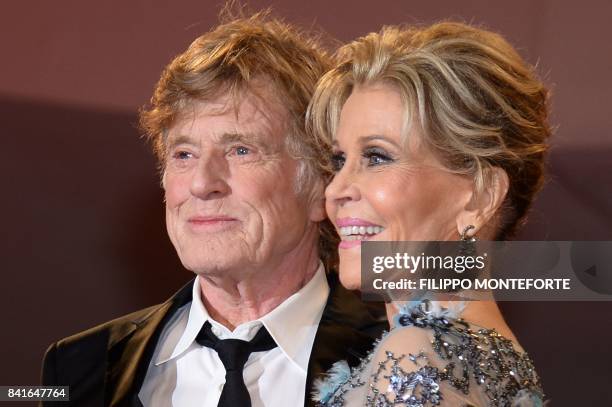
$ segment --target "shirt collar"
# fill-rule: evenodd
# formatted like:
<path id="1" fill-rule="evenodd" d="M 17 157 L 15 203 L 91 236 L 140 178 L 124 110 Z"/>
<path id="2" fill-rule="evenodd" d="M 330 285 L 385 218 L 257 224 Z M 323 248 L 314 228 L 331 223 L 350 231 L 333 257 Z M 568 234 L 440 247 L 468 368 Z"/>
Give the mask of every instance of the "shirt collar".
<path id="1" fill-rule="evenodd" d="M 260 319 L 279 347 L 287 357 L 300 367 L 305 373 L 307 372 L 310 355 L 319 323 L 329 294 L 329 288 L 322 263 L 321 263 L 313 278 L 302 288 L 284 301 L 283 303 Z"/>
<path id="2" fill-rule="evenodd" d="M 201 300 L 199 277 L 195 279 L 193 286 L 193 296 L 187 317 L 185 311 L 176 322 L 176 329 L 183 332 L 172 352 L 164 344 L 155 364 L 159 365 L 177 357 L 183 353 L 195 342 L 195 338 L 206 321 L 210 321 L 214 333 L 222 339 L 230 337 L 246 340 L 251 340 L 261 325 L 263 324 L 287 358 L 298 365 L 306 374 L 312 346 L 316 333 L 329 293 L 329 288 L 322 263 L 321 262 L 315 274 L 308 283 L 270 312 L 258 320 L 246 322 L 240 325 L 232 332 L 211 318 Z"/>

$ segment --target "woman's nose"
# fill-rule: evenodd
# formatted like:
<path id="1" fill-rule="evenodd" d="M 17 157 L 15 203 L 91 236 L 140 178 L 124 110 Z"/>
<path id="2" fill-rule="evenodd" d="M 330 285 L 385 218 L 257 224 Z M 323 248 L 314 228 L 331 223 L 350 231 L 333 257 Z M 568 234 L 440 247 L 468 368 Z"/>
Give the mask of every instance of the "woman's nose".
<path id="1" fill-rule="evenodd" d="M 360 200 L 361 196 L 360 189 L 357 180 L 357 174 L 354 173 L 349 166 L 346 165 L 335 174 L 332 180 L 325 190 L 326 201 L 339 205 L 343 205 L 347 203 Z"/>

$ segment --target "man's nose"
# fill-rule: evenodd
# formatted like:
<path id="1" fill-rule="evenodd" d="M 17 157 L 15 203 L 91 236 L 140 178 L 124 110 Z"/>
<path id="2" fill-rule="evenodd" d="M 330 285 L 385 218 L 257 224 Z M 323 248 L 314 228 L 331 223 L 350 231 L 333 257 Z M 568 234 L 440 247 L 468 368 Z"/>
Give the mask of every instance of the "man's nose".
<path id="1" fill-rule="evenodd" d="M 193 174 L 190 189 L 191 194 L 201 199 L 206 200 L 220 198 L 226 195 L 230 192 L 230 187 L 227 181 L 229 173 L 227 162 L 223 157 L 212 154 L 204 154 L 199 157 L 197 165 Z"/>
<path id="2" fill-rule="evenodd" d="M 347 203 L 361 200 L 361 194 L 358 179 L 358 174 L 351 170 L 346 164 L 340 171 L 336 173 L 331 182 L 327 187 L 325 193 L 326 200 L 341 206 Z"/>

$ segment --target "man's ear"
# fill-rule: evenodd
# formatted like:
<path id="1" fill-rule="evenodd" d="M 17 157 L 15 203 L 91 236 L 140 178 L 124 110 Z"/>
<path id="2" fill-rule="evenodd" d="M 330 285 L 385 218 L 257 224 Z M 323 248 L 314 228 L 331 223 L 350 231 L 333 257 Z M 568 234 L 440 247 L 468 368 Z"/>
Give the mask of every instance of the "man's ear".
<path id="1" fill-rule="evenodd" d="M 161 182 L 161 186 L 164 191 L 166 190 L 166 173 L 165 168 L 162 173 Z"/>
<path id="2" fill-rule="evenodd" d="M 481 192 L 473 191 L 472 197 L 457 218 L 457 229 L 460 236 L 467 226 L 473 225 L 474 229 L 469 232 L 470 237 L 486 227 L 503 203 L 509 188 L 509 181 L 507 173 L 502 168 L 496 167 L 492 167 L 485 178 L 485 184 Z"/>
<path id="3" fill-rule="evenodd" d="M 316 183 L 311 190 L 308 196 L 309 204 L 309 219 L 313 222 L 320 222 L 327 218 L 325 207 L 325 203 L 324 186 L 322 180 L 317 180 Z"/>

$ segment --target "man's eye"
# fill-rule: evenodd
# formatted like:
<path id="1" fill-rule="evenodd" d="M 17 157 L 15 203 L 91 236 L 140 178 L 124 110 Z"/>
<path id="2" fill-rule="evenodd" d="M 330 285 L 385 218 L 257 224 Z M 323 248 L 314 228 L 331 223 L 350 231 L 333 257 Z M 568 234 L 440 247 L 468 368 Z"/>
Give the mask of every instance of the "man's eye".
<path id="1" fill-rule="evenodd" d="M 246 155 L 250 153 L 250 152 L 249 148 L 243 146 L 239 146 L 235 148 L 235 151 L 236 155 Z"/>
<path id="2" fill-rule="evenodd" d="M 333 171 L 337 172 L 341 170 L 341 169 L 344 165 L 345 161 L 345 156 L 341 153 L 336 153 L 332 155 L 331 159 L 331 163 Z"/>
<path id="3" fill-rule="evenodd" d="M 179 160 L 186 160 L 192 157 L 193 155 L 192 153 L 185 151 L 178 151 L 173 154 L 173 157 Z"/>
<path id="4" fill-rule="evenodd" d="M 251 148 L 241 145 L 237 145 L 239 146 L 234 146 L 230 147 L 227 151 L 228 156 L 244 156 L 248 155 L 253 154 L 253 152 Z"/>

